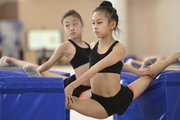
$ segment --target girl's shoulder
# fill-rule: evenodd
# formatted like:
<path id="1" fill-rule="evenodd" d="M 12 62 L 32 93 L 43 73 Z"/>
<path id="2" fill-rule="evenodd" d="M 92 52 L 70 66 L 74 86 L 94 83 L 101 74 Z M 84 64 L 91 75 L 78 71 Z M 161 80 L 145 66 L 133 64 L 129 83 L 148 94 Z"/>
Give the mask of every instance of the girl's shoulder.
<path id="1" fill-rule="evenodd" d="M 120 47 L 125 48 L 124 44 L 120 42 L 117 40 L 115 42 L 116 44 L 115 45 L 116 47 Z"/>
<path id="2" fill-rule="evenodd" d="M 72 47 L 72 45 L 69 41 L 65 41 L 65 42 L 60 43 L 57 48 L 63 51 L 65 51 L 71 47 Z"/>
<path id="3" fill-rule="evenodd" d="M 95 45 L 96 45 L 99 40 L 97 40 L 90 43 L 90 48 L 93 49 Z"/>
<path id="4" fill-rule="evenodd" d="M 125 45 L 120 42 L 116 42 L 118 43 L 115 45 L 113 49 L 118 51 L 122 51 L 126 52 L 126 47 L 124 46 Z"/>

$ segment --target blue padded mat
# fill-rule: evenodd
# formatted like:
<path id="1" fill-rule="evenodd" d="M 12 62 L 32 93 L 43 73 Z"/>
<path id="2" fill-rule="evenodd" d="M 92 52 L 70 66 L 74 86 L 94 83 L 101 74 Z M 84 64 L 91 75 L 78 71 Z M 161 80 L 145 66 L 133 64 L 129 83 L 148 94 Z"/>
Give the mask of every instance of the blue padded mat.
<path id="1" fill-rule="evenodd" d="M 52 78 L 46 78 L 20 77 L 3 77 L 5 78 L 0 78 L 0 96 L 1 94 L 0 101 L 0 120 L 61 120 L 59 119 L 65 120 L 65 103 L 64 88 L 63 84 L 62 79 Z"/>
<path id="2" fill-rule="evenodd" d="M 158 75 L 155 79 L 150 85 L 145 92 L 142 93 L 138 98 L 133 101 L 124 114 L 120 116 L 116 114 L 114 115 L 113 116 L 114 120 L 180 120 L 180 70 L 167 70 L 162 73 Z M 125 86 L 136 80 L 139 77 L 135 75 L 130 73 L 124 72 L 122 72 L 121 77 L 121 84 Z"/>
<path id="3" fill-rule="evenodd" d="M 65 102 L 64 89 L 63 80 L 60 78 L 30 77 L 26 74 L 22 68 L 16 67 L 5 67 L 0 69 L 0 120 L 69 120 L 70 118 L 70 111 L 65 109 Z M 56 71 L 50 70 L 50 72 L 66 76 L 70 76 L 70 73 Z"/>

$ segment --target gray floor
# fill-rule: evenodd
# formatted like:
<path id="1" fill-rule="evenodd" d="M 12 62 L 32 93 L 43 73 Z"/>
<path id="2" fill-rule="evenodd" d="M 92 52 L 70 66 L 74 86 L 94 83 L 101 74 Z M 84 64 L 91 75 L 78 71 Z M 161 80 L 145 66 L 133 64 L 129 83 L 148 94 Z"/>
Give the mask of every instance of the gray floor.
<path id="1" fill-rule="evenodd" d="M 95 119 L 88 117 L 85 116 L 80 114 L 73 110 L 71 110 L 70 113 L 70 120 L 98 120 L 96 119 Z M 54 70 L 56 70 L 66 72 L 73 74 L 74 73 L 72 67 L 68 65 L 63 65 L 59 66 L 55 66 L 51 69 Z M 110 117 L 106 119 L 103 120 L 114 120 L 112 119 L 114 118 Z"/>

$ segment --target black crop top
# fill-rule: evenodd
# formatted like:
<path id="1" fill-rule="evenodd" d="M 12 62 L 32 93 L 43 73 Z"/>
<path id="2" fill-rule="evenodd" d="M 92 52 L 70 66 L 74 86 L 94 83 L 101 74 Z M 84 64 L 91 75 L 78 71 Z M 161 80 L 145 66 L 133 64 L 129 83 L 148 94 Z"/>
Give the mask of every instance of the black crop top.
<path id="1" fill-rule="evenodd" d="M 106 57 L 112 50 L 114 46 L 118 43 L 120 42 L 116 41 L 109 47 L 109 48 L 106 53 L 102 54 L 100 54 L 97 52 L 97 48 L 98 48 L 99 41 L 98 41 L 92 50 L 91 50 L 89 59 L 90 61 L 90 67 L 91 67 L 97 63 L 99 61 Z M 99 73 L 103 72 L 107 72 L 120 74 L 121 70 L 122 70 L 123 64 L 121 61 L 118 61 L 117 63 L 111 66 L 107 67 L 100 71 L 99 72 Z"/>
<path id="2" fill-rule="evenodd" d="M 79 46 L 73 41 L 70 39 L 67 41 L 71 42 L 74 46 L 76 50 L 76 52 L 73 58 L 71 59 L 70 63 L 74 69 L 78 68 L 80 66 L 89 62 L 89 54 L 91 50 L 89 44 L 85 42 L 88 46 L 88 48 L 83 48 Z"/>

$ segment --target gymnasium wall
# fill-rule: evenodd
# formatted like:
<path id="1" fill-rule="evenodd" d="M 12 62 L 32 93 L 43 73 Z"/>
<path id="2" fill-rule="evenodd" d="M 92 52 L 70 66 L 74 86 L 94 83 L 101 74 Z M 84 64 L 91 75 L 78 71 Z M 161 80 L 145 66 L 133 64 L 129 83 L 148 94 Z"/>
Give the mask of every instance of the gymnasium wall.
<path id="1" fill-rule="evenodd" d="M 180 23 L 179 25 L 180 17 L 180 1 L 178 0 L 141 0 L 135 1 L 131 0 L 127 0 L 127 21 L 128 25 L 127 28 L 128 34 L 127 32 L 128 50 L 129 54 L 137 55 L 140 59 L 144 56 L 154 55 L 158 55 L 163 56 L 174 52 L 180 49 L 180 33 L 179 35 L 180 27 Z"/>
<path id="2" fill-rule="evenodd" d="M 180 1 L 178 0 L 124 0 L 109 0 L 114 3 L 114 6 L 117 10 L 119 15 L 120 24 L 119 26 L 122 31 L 118 37 L 120 42 L 124 43 L 127 48 L 127 54 L 134 55 L 138 58 L 143 58 L 147 56 L 154 55 L 160 56 L 161 57 L 168 54 L 172 53 L 180 49 L 180 33 L 179 35 L 180 27 L 180 23 L 179 25 L 180 17 Z"/>
<path id="3" fill-rule="evenodd" d="M 97 40 L 96 39 L 92 30 L 92 13 L 95 8 L 103 1 L 101 0 L 19 0 L 18 2 L 19 8 L 18 6 L 19 19 L 23 24 L 23 40 L 24 44 L 23 48 L 25 52 L 24 56 L 26 61 L 34 62 L 37 63 L 36 54 L 36 52 L 31 52 L 27 50 L 26 45 L 26 32 L 31 29 L 39 29 L 43 28 L 48 29 L 52 29 L 56 28 L 61 30 L 63 34 L 63 41 L 67 41 L 67 37 L 63 30 L 63 28 L 61 24 L 61 19 L 64 13 L 71 9 L 74 9 L 81 14 L 82 17 L 85 25 L 83 31 L 83 40 L 87 41 L 89 43 L 95 40 Z"/>
<path id="4" fill-rule="evenodd" d="M 176 0 L 135 0 L 137 1 L 129 0 L 110 0 L 118 11 L 119 18 L 120 22 L 119 26 L 122 31 L 121 35 L 114 36 L 127 47 L 127 54 L 135 55 L 139 58 L 143 58 L 150 55 L 164 55 L 169 54 L 179 49 L 180 40 L 180 33 L 179 35 L 180 27 L 179 23 L 180 19 L 180 13 L 179 15 L 180 7 L 180 1 Z M 63 41 L 67 40 L 67 37 L 63 31 L 60 21 L 63 14 L 70 9 L 74 9 L 78 11 L 82 16 L 85 23 L 85 26 L 83 30 L 83 39 L 89 43 L 92 41 L 96 40 L 92 30 L 91 22 L 92 12 L 103 0 L 14 0 L 15 2 L 11 2 L 4 4 L 0 6 L 0 19 L 15 20 L 20 20 L 23 24 L 23 31 L 22 36 L 24 56 L 25 60 L 32 62 L 37 62 L 37 53 L 28 51 L 26 44 L 26 34 L 28 30 L 33 29 L 39 29 L 41 28 L 52 29 L 56 28 L 61 30 L 63 34 Z"/>

